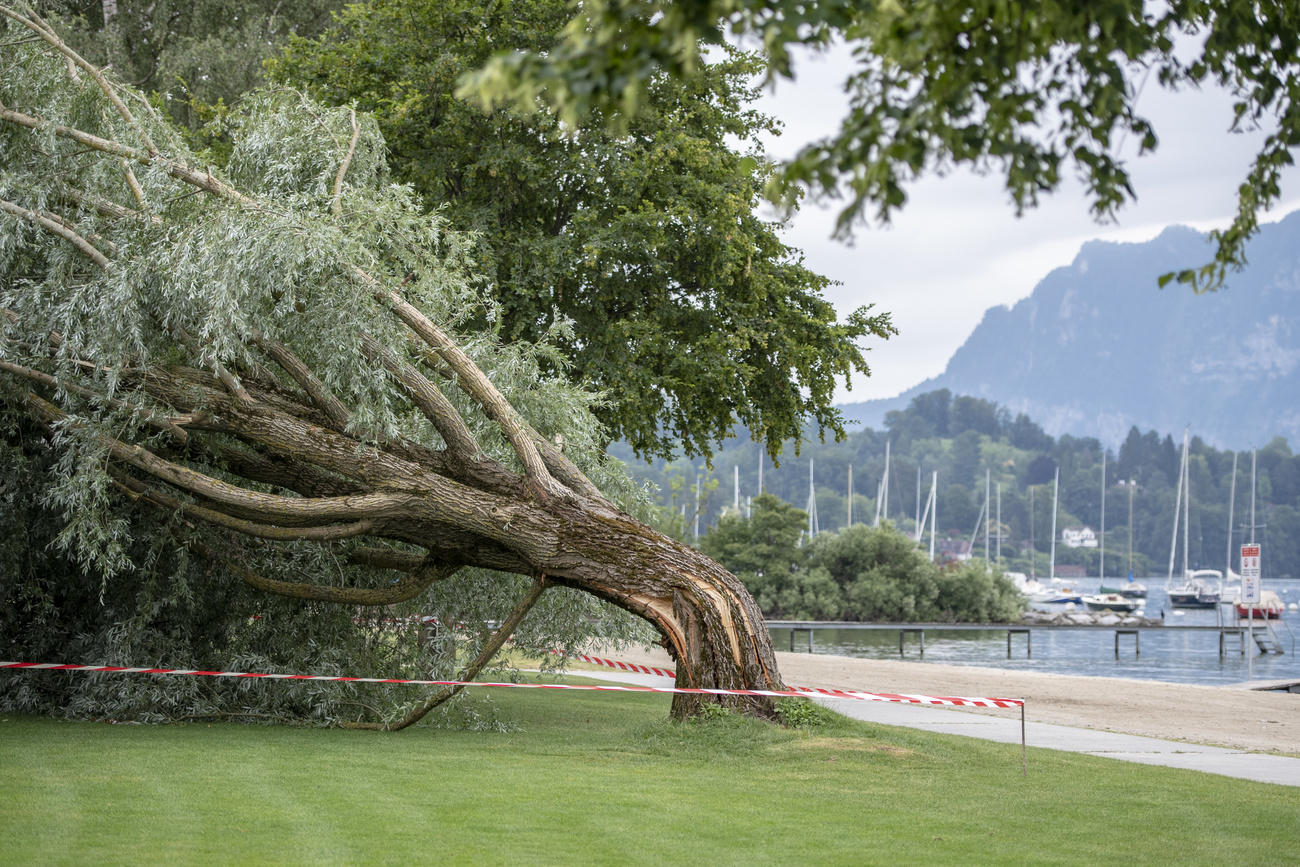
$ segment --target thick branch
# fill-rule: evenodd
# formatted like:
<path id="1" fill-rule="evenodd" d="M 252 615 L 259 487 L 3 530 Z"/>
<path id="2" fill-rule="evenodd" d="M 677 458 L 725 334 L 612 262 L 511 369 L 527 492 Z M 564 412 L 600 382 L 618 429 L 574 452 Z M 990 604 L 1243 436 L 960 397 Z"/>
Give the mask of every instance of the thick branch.
<path id="1" fill-rule="evenodd" d="M 327 418 L 335 429 L 340 432 L 345 430 L 349 421 L 350 415 L 346 407 L 314 374 L 308 366 L 284 345 L 266 337 L 259 332 L 254 332 L 253 341 L 276 362 L 303 390 Z"/>
<path id="2" fill-rule="evenodd" d="M 161 218 L 144 212 L 135 210 L 66 185 L 59 188 L 59 193 L 81 206 L 95 211 L 102 216 L 118 219 L 128 219 L 161 224 Z"/>
<path id="3" fill-rule="evenodd" d="M 536 578 L 530 591 L 515 607 L 472 662 L 458 673 L 455 679 L 459 681 L 470 681 L 488 664 L 512 634 L 549 585 L 545 575 Z M 458 694 L 465 687 L 457 685 L 440 690 L 400 720 L 393 723 L 357 723 L 346 726 L 350 728 L 390 731 L 399 731 L 419 721 L 431 710 Z"/>
<path id="4" fill-rule="evenodd" d="M 416 496 L 395 493 L 365 493 L 340 497 L 298 498 L 272 495 L 233 485 L 162 458 L 138 445 L 131 445 L 104 435 L 96 435 L 96 439 L 107 448 L 111 456 L 163 481 L 224 506 L 273 522 L 286 525 L 319 526 L 343 519 L 375 519 L 410 514 L 419 505 Z M 67 418 L 64 412 L 35 394 L 28 393 L 26 403 L 44 421 L 51 423 Z"/>
<path id="5" fill-rule="evenodd" d="M 349 552 L 346 557 L 348 563 L 354 565 L 363 565 L 389 569 L 405 572 L 413 572 L 420 568 L 426 561 L 426 557 L 417 553 L 389 548 L 374 547 L 356 549 Z"/>
<path id="6" fill-rule="evenodd" d="M 452 403 L 434 384 L 416 370 L 401 362 L 391 350 L 381 345 L 368 334 L 363 332 L 363 347 L 368 356 L 378 359 L 417 407 L 434 426 L 452 452 L 467 460 L 473 460 L 480 450 L 477 442 Z"/>
<path id="7" fill-rule="evenodd" d="M 75 383 L 67 383 L 51 375 L 35 369 L 0 360 L 0 369 L 54 389 L 77 395 L 86 399 L 132 410 L 140 415 L 146 423 L 158 430 L 169 433 L 184 445 L 189 439 L 188 433 L 178 425 L 191 422 L 194 417 L 161 417 L 132 406 L 121 400 L 106 398 L 103 394 Z"/>
<path id="8" fill-rule="evenodd" d="M 377 300 L 389 307 L 399 319 L 438 354 L 454 373 L 457 383 L 483 410 L 485 415 L 497 423 L 523 465 L 529 481 L 543 494 L 565 496 L 569 493 L 549 473 L 532 439 L 518 414 L 487 376 L 447 334 L 395 291 L 383 287 L 370 275 L 360 268 L 354 268 L 354 272 L 372 291 Z"/>
<path id="9" fill-rule="evenodd" d="M 140 497 L 157 506 L 179 512 L 189 517 L 239 532 L 251 536 L 276 541 L 332 541 L 366 535 L 376 528 L 373 520 L 362 520 L 344 524 L 333 524 L 311 527 L 287 527 L 244 520 L 213 509 L 182 501 L 163 492 L 145 485 L 132 477 L 109 469 L 116 482 L 131 495 Z"/>
<path id="10" fill-rule="evenodd" d="M 147 204 L 143 189 L 139 183 L 129 163 L 124 158 L 121 162 L 126 178 L 129 187 L 138 204 L 143 209 L 147 209 Z"/>
<path id="11" fill-rule="evenodd" d="M 533 431 L 533 437 L 540 454 L 548 469 L 557 480 L 582 496 L 613 506 L 596 485 L 589 480 L 586 475 L 553 444 Z"/>
<path id="12" fill-rule="evenodd" d="M 234 572 L 246 583 L 258 590 L 296 599 L 362 606 L 380 606 L 400 603 L 416 597 L 436 581 L 445 580 L 458 570 L 460 566 L 429 563 L 419 571 L 383 588 L 353 588 L 284 581 L 264 577 L 230 558 L 223 556 L 197 540 L 186 540 L 186 546 L 203 557 L 221 563 Z"/>

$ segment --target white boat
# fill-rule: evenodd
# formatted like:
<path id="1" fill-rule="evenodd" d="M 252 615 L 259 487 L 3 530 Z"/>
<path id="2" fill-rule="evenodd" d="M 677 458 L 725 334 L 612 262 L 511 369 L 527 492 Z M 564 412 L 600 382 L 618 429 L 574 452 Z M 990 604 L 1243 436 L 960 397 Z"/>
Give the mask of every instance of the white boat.
<path id="1" fill-rule="evenodd" d="M 1171 606 L 1175 608 L 1214 608 L 1219 602 L 1222 596 L 1222 573 L 1217 570 L 1204 569 L 1187 571 L 1179 583 L 1166 585 L 1166 591 Z"/>
<path id="2" fill-rule="evenodd" d="M 1082 597 L 1083 604 L 1091 611 L 1102 611 L 1135 612 L 1139 606 L 1139 602 L 1116 593 L 1103 593 L 1105 594 L 1086 595 Z"/>
<path id="3" fill-rule="evenodd" d="M 1060 594 L 1057 589 L 1051 587 L 1039 580 L 1029 578 L 1022 572 L 1004 572 L 1004 576 L 1012 582 L 1026 600 L 1032 603 L 1047 603 L 1057 601 Z"/>

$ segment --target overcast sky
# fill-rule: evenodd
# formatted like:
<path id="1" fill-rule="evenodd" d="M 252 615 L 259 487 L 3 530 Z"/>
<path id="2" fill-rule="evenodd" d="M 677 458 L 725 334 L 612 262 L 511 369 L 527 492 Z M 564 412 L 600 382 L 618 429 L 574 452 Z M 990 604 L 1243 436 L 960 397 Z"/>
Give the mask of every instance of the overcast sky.
<path id="1" fill-rule="evenodd" d="M 1143 88 L 1139 110 L 1152 121 L 1161 142 L 1155 154 L 1128 162 L 1138 199 L 1123 209 L 1116 225 L 1093 222 L 1081 186 L 1072 183 L 1018 219 L 997 176 L 980 177 L 963 170 L 941 178 L 929 175 L 911 187 L 908 204 L 888 227 L 859 227 L 852 245 L 831 239 L 836 207 L 807 204 L 784 234 L 787 242 L 804 251 L 809 268 L 841 282 L 827 293 L 842 316 L 865 302 L 891 313 L 900 334 L 887 342 L 874 341 L 867 356 L 873 375 L 854 379 L 851 391 L 840 388 L 837 403 L 891 397 L 939 372 L 991 306 L 1010 305 L 1025 297 L 1052 268 L 1069 264 L 1083 242 L 1096 238 L 1123 241 L 1146 241 L 1174 222 L 1204 230 L 1227 222 L 1235 208 L 1235 194 L 1261 136 L 1229 134 L 1230 102 L 1224 93 L 1211 91 L 1168 93 L 1152 80 Z M 847 103 L 840 89 L 851 60 L 841 52 L 807 59 L 796 65 L 796 81 L 782 83 L 760 103 L 763 110 L 785 121 L 785 134 L 767 143 L 771 156 L 788 157 L 802 144 L 834 131 Z M 1300 171 L 1293 169 L 1283 183 L 1283 203 L 1261 219 L 1272 222 L 1300 206 Z"/>

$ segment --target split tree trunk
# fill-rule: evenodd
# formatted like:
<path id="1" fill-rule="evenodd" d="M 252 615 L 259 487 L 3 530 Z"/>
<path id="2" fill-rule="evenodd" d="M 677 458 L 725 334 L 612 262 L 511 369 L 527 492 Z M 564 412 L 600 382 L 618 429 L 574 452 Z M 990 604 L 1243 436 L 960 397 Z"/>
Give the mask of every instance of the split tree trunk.
<path id="1" fill-rule="evenodd" d="M 755 601 L 738 579 L 715 561 L 607 506 L 587 503 L 578 508 L 566 503 L 550 510 L 560 526 L 560 546 L 555 555 L 541 565 L 553 580 L 595 595 L 645 618 L 656 628 L 676 666 L 677 687 L 770 690 L 782 688 L 767 628 Z M 712 701 L 762 717 L 773 716 L 772 700 L 763 697 L 674 695 L 672 715 L 679 718 L 694 714 L 702 704 Z"/>

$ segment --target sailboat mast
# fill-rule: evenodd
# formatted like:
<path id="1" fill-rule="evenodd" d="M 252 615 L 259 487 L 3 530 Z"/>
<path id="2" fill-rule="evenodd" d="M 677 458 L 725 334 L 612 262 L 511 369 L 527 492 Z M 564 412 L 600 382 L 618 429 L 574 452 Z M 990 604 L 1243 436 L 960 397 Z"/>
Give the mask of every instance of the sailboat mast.
<path id="1" fill-rule="evenodd" d="M 851 463 L 848 466 L 848 477 L 847 520 L 846 527 L 851 527 L 853 522 L 853 467 Z"/>
<path id="2" fill-rule="evenodd" d="M 935 554 L 937 526 L 937 470 L 932 473 L 932 484 L 930 498 L 931 502 L 930 509 L 931 530 L 930 541 L 930 549 L 929 551 L 931 563 L 935 560 Z"/>
<path id="3" fill-rule="evenodd" d="M 917 472 L 916 499 L 916 540 L 919 544 L 921 537 L 920 519 L 921 521 L 921 468 L 918 461 Z"/>
<path id="4" fill-rule="evenodd" d="M 1031 580 L 1036 580 L 1036 551 L 1035 528 L 1035 517 L 1034 488 L 1032 484 L 1029 486 L 1030 500 L 1030 520 L 1031 542 L 1030 558 L 1031 562 Z"/>
<path id="5" fill-rule="evenodd" d="M 1182 455 L 1180 462 L 1175 504 L 1173 528 L 1169 561 L 1167 581 L 1172 581 L 1174 572 L 1175 556 L 1182 503 L 1184 474 L 1183 469 L 1183 463 L 1186 457 L 1187 443 L 1187 434 L 1185 430 L 1185 436 Z"/>
<path id="6" fill-rule="evenodd" d="M 695 505 L 693 537 L 698 542 L 699 534 L 699 520 L 700 510 L 701 488 L 700 476 L 697 471 L 697 476 L 695 488 Z"/>
<path id="7" fill-rule="evenodd" d="M 1235 485 L 1237 472 L 1238 454 L 1235 450 L 1230 489 L 1230 500 L 1227 530 L 1227 543 L 1225 565 L 1225 578 L 1231 575 L 1233 522 L 1234 518 L 1235 496 Z"/>
<path id="8" fill-rule="evenodd" d="M 1099 575 L 1104 583 L 1105 571 L 1104 566 L 1105 544 L 1105 516 L 1106 494 L 1106 461 L 1107 457 L 1105 448 L 1103 445 L 1102 462 L 1102 474 L 1100 528 L 1100 554 Z"/>
<path id="9" fill-rule="evenodd" d="M 1252 447 L 1252 467 L 1251 500 L 1251 534 L 1250 543 L 1255 545 L 1255 535 L 1256 513 L 1255 505 L 1256 493 L 1256 449 Z"/>
<path id="10" fill-rule="evenodd" d="M 814 459 L 810 458 L 809 469 L 809 489 L 808 512 L 809 527 L 808 529 L 810 542 L 816 536 L 819 531 L 815 492 L 814 477 Z"/>
<path id="11" fill-rule="evenodd" d="M 733 508 L 738 514 L 740 509 L 739 476 L 739 469 L 738 464 L 733 467 Z"/>
<path id="12" fill-rule="evenodd" d="M 1052 534 L 1050 548 L 1049 573 L 1049 580 L 1054 580 L 1054 556 L 1056 540 L 1057 526 L 1057 519 L 1059 495 L 1059 464 L 1054 472 L 1054 490 L 1052 524 Z"/>
<path id="13" fill-rule="evenodd" d="M 761 496 L 764 492 L 764 476 L 763 472 L 764 466 L 764 457 L 762 444 L 760 444 L 758 467 L 758 494 Z"/>
<path id="14" fill-rule="evenodd" d="M 996 558 L 997 566 L 1000 572 L 1002 567 L 1001 554 L 1002 529 L 1001 516 L 1001 482 L 996 484 L 996 525 L 997 529 L 996 536 Z"/>
<path id="15" fill-rule="evenodd" d="M 1183 485 L 1184 491 L 1183 505 L 1184 509 L 1183 522 L 1183 565 L 1185 574 L 1191 572 L 1189 559 L 1190 541 L 1190 473 L 1189 469 L 1190 461 L 1190 452 L 1186 450 L 1184 454 L 1183 467 L 1184 481 Z"/>
<path id="16" fill-rule="evenodd" d="M 1134 528 L 1133 515 L 1133 501 L 1135 489 L 1135 480 L 1129 479 L 1128 485 L 1129 491 L 1128 537 L 1128 573 L 1130 581 L 1133 576 L 1133 532 Z"/>
<path id="17" fill-rule="evenodd" d="M 990 514 L 991 472 L 986 466 L 985 516 L 985 532 L 984 537 L 985 546 L 984 559 L 987 564 L 990 559 L 990 532 L 991 512 Z"/>
<path id="18" fill-rule="evenodd" d="M 883 503 L 881 510 L 881 516 L 883 520 L 888 520 L 889 477 L 890 475 L 890 441 L 887 439 L 886 446 L 885 471 L 882 483 L 883 489 L 882 499 Z"/>

